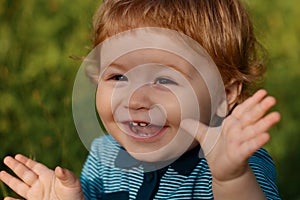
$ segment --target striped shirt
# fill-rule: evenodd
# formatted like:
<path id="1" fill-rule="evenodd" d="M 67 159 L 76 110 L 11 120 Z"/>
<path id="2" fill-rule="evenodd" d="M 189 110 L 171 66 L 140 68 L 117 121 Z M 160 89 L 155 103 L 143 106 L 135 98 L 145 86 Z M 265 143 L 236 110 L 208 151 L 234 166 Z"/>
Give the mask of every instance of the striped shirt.
<path id="1" fill-rule="evenodd" d="M 193 149 L 187 152 L 171 164 L 158 170 L 146 172 L 143 170 L 145 166 L 142 162 L 136 160 L 128 154 L 122 148 L 110 135 L 95 139 L 92 144 L 90 153 L 84 165 L 80 178 L 84 194 L 86 199 L 97 200 L 105 200 L 109 199 L 118 200 L 128 200 L 136 199 L 140 200 L 155 199 L 177 200 L 200 199 L 213 199 L 212 184 L 212 178 L 206 159 L 198 157 L 199 147 Z M 274 164 L 272 159 L 265 149 L 260 149 L 249 159 L 249 163 L 267 199 L 278 200 L 280 198 L 276 184 L 276 177 Z"/>

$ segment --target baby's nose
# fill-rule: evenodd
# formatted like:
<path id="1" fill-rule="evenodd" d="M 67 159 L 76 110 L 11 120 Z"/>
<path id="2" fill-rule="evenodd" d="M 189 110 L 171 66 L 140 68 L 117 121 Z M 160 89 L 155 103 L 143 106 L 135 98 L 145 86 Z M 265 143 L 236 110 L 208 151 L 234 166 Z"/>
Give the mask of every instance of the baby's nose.
<path id="1" fill-rule="evenodd" d="M 148 84 L 135 89 L 130 95 L 129 98 L 128 107 L 131 109 L 135 110 L 139 110 L 144 109 L 149 110 L 154 104 L 153 98 L 155 98 L 153 88 Z"/>

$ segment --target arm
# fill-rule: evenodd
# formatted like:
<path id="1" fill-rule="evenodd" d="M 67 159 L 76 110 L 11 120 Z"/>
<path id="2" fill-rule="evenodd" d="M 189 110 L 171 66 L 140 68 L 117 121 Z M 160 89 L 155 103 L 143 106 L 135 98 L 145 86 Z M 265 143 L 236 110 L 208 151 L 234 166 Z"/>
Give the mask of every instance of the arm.
<path id="1" fill-rule="evenodd" d="M 60 167 L 56 167 L 54 171 L 41 164 L 26 157 L 22 155 L 16 155 L 14 158 L 9 156 L 4 159 L 4 163 L 21 179 L 19 179 L 13 176 L 2 170 L 0 174 L 0 179 L 19 195 L 26 199 L 31 200 L 41 199 L 46 200 L 84 200 L 82 190 L 80 184 L 79 179 L 74 176 L 73 173 L 67 170 Z M 9 198 L 5 198 L 12 200 L 15 198 Z"/>
<path id="2" fill-rule="evenodd" d="M 213 177 L 213 185 L 212 183 L 213 192 L 215 199 L 247 199 L 257 199 L 261 200 L 266 199 L 266 198 L 258 183 L 254 174 L 249 166 L 248 165 L 247 169 L 244 174 L 241 175 L 231 180 L 221 181 L 218 180 Z"/>
<path id="3" fill-rule="evenodd" d="M 198 128 L 195 137 L 201 145 L 205 155 L 212 174 L 212 186 L 215 199 L 229 200 L 240 199 L 267 199 L 259 185 L 255 176 L 248 163 L 248 159 L 268 141 L 270 137 L 267 131 L 280 120 L 280 116 L 278 112 L 273 112 L 266 114 L 275 104 L 275 98 L 267 96 L 266 90 L 260 90 L 234 109 L 231 115 L 224 120 L 222 129 L 219 135 L 220 128 L 209 128 L 202 124 L 194 120 L 188 119 L 183 121 L 181 127 L 190 133 L 194 132 L 195 128 Z M 211 138 L 215 137 L 215 143 Z"/>

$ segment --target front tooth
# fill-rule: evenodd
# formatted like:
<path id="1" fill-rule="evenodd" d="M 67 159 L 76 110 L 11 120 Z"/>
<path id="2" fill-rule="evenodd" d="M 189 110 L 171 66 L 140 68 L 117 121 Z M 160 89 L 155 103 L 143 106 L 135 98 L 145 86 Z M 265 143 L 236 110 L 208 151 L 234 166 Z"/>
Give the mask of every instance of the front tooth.
<path id="1" fill-rule="evenodd" d="M 145 123 L 139 123 L 139 126 L 144 127 L 148 125 Z"/>
<path id="2" fill-rule="evenodd" d="M 138 126 L 138 123 L 134 122 L 131 122 L 131 125 L 134 126 Z"/>

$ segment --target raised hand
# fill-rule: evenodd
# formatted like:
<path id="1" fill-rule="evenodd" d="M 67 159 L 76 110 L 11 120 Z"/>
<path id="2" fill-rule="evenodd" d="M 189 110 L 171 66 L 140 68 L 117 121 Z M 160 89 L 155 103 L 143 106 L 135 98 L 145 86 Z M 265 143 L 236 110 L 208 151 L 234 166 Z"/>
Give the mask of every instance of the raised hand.
<path id="1" fill-rule="evenodd" d="M 9 156 L 4 159 L 4 163 L 21 179 L 19 179 L 13 176 L 2 170 L 0 174 L 0 179 L 19 195 L 26 199 L 31 200 L 83 200 L 84 198 L 79 179 L 74 176 L 73 173 L 67 170 L 60 167 L 56 167 L 55 171 L 51 170 L 42 164 L 32 160 L 20 154 L 15 156 L 15 158 Z M 14 200 L 14 198 L 10 197 L 6 197 L 5 200 Z"/>
<path id="2" fill-rule="evenodd" d="M 250 170 L 247 162 L 250 157 L 268 141 L 270 137 L 267 131 L 280 120 L 280 116 L 278 112 L 267 113 L 276 103 L 275 98 L 268 96 L 266 90 L 259 90 L 251 97 L 235 108 L 232 113 L 224 120 L 222 129 L 218 128 L 210 128 L 197 121 L 190 119 L 183 120 L 181 127 L 190 133 L 195 132 L 195 128 L 197 129 L 195 137 L 201 145 L 202 147 L 214 179 L 220 181 L 227 181 L 232 180 L 241 176 Z"/>

